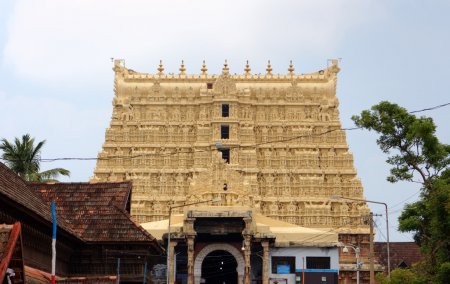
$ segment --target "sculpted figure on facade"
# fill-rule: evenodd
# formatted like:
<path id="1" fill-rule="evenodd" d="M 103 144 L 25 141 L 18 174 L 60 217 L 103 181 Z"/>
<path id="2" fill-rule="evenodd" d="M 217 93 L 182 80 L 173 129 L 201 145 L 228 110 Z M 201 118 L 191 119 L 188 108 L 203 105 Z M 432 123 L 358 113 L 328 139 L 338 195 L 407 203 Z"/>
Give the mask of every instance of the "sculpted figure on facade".
<path id="1" fill-rule="evenodd" d="M 216 93 L 225 95 L 237 93 L 237 89 L 235 81 L 233 80 L 229 74 L 226 73 L 219 76 L 219 77 L 214 84 L 214 86 L 213 91 Z"/>

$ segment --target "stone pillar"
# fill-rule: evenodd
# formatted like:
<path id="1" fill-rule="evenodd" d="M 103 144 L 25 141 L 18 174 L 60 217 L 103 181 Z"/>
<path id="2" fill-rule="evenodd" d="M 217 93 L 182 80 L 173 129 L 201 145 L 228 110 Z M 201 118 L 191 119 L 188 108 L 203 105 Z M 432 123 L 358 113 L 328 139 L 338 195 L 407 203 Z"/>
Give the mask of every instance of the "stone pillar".
<path id="1" fill-rule="evenodd" d="M 250 284 L 251 282 L 251 259 L 250 261 L 251 253 L 251 242 L 253 234 L 252 225 L 252 219 L 250 214 L 248 217 L 242 218 L 245 223 L 245 227 L 242 233 L 244 240 L 244 249 L 245 247 L 244 254 L 244 284 Z"/>
<path id="2" fill-rule="evenodd" d="M 261 244 L 263 249 L 262 274 L 262 284 L 269 284 L 269 241 L 265 240 L 261 242 Z"/>
<path id="3" fill-rule="evenodd" d="M 244 260 L 245 264 L 244 269 L 244 284 L 250 284 L 251 270 L 251 264 L 250 260 L 251 252 L 251 235 L 244 235 L 245 248 L 244 253 Z"/>
<path id="4" fill-rule="evenodd" d="M 175 241 L 171 240 L 169 245 L 170 255 L 170 267 L 166 269 L 169 269 L 169 283 L 174 283 L 175 265 L 174 263 L 175 259 L 175 248 L 177 244 L 177 241 Z"/>
<path id="5" fill-rule="evenodd" d="M 193 235 L 189 235 L 187 238 L 187 253 L 188 261 L 187 265 L 188 279 L 188 284 L 194 284 L 194 244 L 195 236 Z"/>

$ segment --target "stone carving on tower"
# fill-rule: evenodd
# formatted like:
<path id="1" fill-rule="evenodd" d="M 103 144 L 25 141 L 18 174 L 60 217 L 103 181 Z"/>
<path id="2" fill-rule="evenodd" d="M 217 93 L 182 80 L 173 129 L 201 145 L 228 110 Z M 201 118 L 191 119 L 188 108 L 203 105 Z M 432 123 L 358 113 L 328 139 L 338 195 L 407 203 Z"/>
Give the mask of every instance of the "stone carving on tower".
<path id="1" fill-rule="evenodd" d="M 222 206 L 247 206 L 251 207 L 255 205 L 255 197 L 252 192 L 248 178 L 246 178 L 230 165 L 224 162 L 224 161 L 218 152 L 216 155 L 212 157 L 212 163 L 207 168 L 207 170 L 194 175 L 189 187 L 189 191 L 187 193 L 187 200 L 192 203 L 204 200 L 209 200 L 215 198 L 221 198 L 222 202 L 221 203 Z"/>
<path id="2" fill-rule="evenodd" d="M 208 74 L 204 61 L 199 75 L 187 74 L 183 61 L 179 74 L 165 74 L 162 61 L 156 74 L 139 73 L 125 67 L 117 59 L 113 69 L 115 73 L 113 108 L 111 123 L 105 134 L 105 142 L 99 155 L 92 181 L 132 180 L 133 186 L 131 212 L 140 223 L 167 219 L 169 205 L 222 196 L 222 203 L 213 206 L 250 206 L 267 216 L 302 226 L 322 228 L 333 228 L 339 232 L 355 234 L 368 232 L 368 226 L 362 217 L 370 213 L 366 204 L 331 199 L 336 195 L 363 199 L 363 189 L 353 164 L 353 157 L 346 142 L 345 132 L 341 130 L 336 93 L 338 62 L 333 60 L 329 68 L 308 74 L 295 74 L 292 62 L 286 75 L 275 74 L 269 62 L 265 74 L 252 75 L 248 61 L 243 75 L 231 75 L 226 61 L 220 75 Z"/>

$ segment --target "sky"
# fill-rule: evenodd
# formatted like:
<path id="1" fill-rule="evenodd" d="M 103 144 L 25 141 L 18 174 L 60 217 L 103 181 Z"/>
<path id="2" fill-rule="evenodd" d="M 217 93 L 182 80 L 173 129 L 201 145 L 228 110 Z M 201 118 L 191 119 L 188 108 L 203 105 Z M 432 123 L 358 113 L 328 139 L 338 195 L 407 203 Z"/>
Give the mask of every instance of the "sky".
<path id="1" fill-rule="evenodd" d="M 291 59 L 298 73 L 309 73 L 325 68 L 329 59 L 339 58 L 341 71 L 338 76 L 337 95 L 340 102 L 340 117 L 343 127 L 353 127 L 352 116 L 383 100 L 394 102 L 410 110 L 418 110 L 450 102 L 448 83 L 450 75 L 450 1 L 374 0 L 256 1 L 190 0 L 155 1 L 145 0 L 85 0 L 69 1 L 47 0 L 0 0 L 0 137 L 10 140 L 29 132 L 38 141 L 47 140 L 41 158 L 82 157 L 96 157 L 101 148 L 112 112 L 113 86 L 112 58 L 124 59 L 127 67 L 140 72 L 155 73 L 159 60 L 163 60 L 166 73 L 177 72 L 182 59 L 189 73 L 200 74 L 201 63 L 205 60 L 210 73 L 219 73 L 226 58 L 232 73 L 243 73 L 245 61 L 249 60 L 253 73 L 264 73 L 269 59 L 275 72 L 285 74 Z M 397 231 L 397 219 L 405 203 L 416 201 L 420 189 L 417 184 L 405 182 L 391 184 L 385 180 L 390 171 L 385 161 L 387 157 L 376 145 L 376 134 L 362 130 L 347 131 L 347 141 L 354 156 L 355 166 L 364 186 L 364 194 L 367 199 L 388 203 L 391 241 L 411 241 L 413 236 Z M 71 170 L 71 177 L 62 181 L 88 181 L 95 166 L 95 161 L 66 161 L 42 164 L 43 169 L 62 167 Z M 433 118 L 437 126 L 437 134 L 442 143 L 449 143 L 450 137 L 447 124 L 450 119 L 450 106 L 419 113 Z M 375 218 L 377 228 L 376 241 L 384 241 L 386 236 L 384 206 L 370 204 L 372 212 L 383 215 Z"/>

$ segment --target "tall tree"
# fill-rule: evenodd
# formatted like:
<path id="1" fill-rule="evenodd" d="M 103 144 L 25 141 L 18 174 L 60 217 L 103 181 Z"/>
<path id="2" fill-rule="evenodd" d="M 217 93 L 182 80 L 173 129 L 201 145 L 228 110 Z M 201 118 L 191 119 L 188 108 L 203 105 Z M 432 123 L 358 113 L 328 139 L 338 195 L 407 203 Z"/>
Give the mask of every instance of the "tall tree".
<path id="1" fill-rule="evenodd" d="M 440 143 L 435 133 L 436 127 L 432 119 L 428 117 L 417 117 L 398 105 L 384 101 L 367 110 L 362 111 L 361 115 L 351 117 L 356 125 L 369 130 L 373 130 L 380 135 L 377 142 L 383 152 L 389 155 L 386 162 L 392 166 L 387 180 L 391 182 L 406 181 L 420 182 L 423 186 L 419 201 L 406 206 L 399 219 L 399 230 L 405 232 L 413 232 L 415 241 L 426 255 L 427 260 L 423 267 L 430 280 L 434 279 L 435 283 L 440 283 L 437 275 L 447 274 L 450 258 L 450 146 Z"/>
<path id="2" fill-rule="evenodd" d="M 20 141 L 16 136 L 14 143 L 10 143 L 7 139 L 3 138 L 1 141 L 0 148 L 3 152 L 2 157 L 9 168 L 27 181 L 44 182 L 55 181 L 60 175 L 69 176 L 71 172 L 63 168 L 56 168 L 40 172 L 40 152 L 45 143 L 45 140 L 41 141 L 35 146 L 34 143 L 34 138 L 31 138 L 29 134 L 25 134 Z"/>

